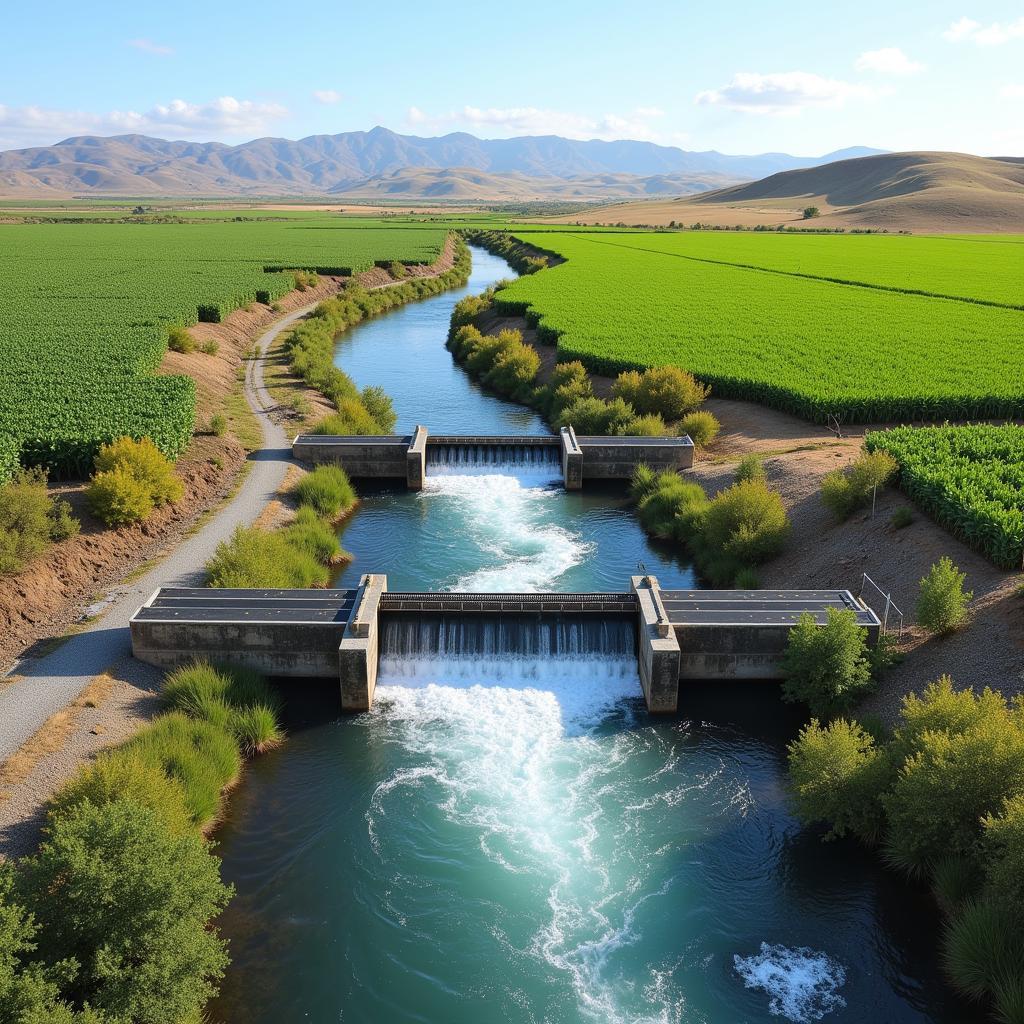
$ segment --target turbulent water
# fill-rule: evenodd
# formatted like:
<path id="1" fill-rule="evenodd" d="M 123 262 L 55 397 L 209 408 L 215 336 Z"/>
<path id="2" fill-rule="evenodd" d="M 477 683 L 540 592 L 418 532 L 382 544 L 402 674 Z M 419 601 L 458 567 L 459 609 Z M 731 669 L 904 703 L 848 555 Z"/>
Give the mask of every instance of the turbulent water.
<path id="1" fill-rule="evenodd" d="M 683 690 L 681 716 L 654 720 L 643 710 L 629 624 L 459 622 L 395 620 L 384 633 L 375 705 L 371 713 L 339 720 L 323 683 L 290 689 L 286 746 L 253 762 L 219 837 L 226 875 L 239 892 L 222 921 L 234 962 L 214 1011 L 218 1019 L 266 1024 L 306 1020 L 366 1024 L 734 1024 L 775 1021 L 961 1022 L 933 968 L 931 909 L 858 852 L 802 831 L 786 809 L 783 747 L 798 726 L 769 685 L 715 686 Z M 342 578 L 366 571 L 387 571 L 391 588 L 493 591 L 622 590 L 639 563 L 674 587 L 693 583 L 688 568 L 646 542 L 614 488 L 569 495 L 554 483 L 551 465 L 443 466 L 419 495 L 392 488 L 363 489 L 363 505 L 342 536 L 358 559 Z M 539 428 L 506 404 L 475 391 L 441 349 L 447 318 L 432 307 L 441 297 L 373 322 L 374 364 L 358 327 L 339 350 L 341 363 L 362 383 L 379 383 L 396 396 L 404 427 L 419 418 L 419 388 L 402 384 L 411 358 L 423 358 L 442 431 L 531 432 Z M 478 274 L 500 276 L 496 261 L 476 255 Z M 477 422 L 458 426 L 463 391 Z"/>

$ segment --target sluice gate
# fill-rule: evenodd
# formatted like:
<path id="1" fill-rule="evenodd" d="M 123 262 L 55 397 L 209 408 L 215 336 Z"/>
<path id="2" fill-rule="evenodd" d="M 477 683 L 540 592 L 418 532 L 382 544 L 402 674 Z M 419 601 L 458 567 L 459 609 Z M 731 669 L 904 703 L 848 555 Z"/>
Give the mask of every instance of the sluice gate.
<path id="1" fill-rule="evenodd" d="M 351 477 L 404 479 L 409 489 L 421 489 L 427 476 L 450 473 L 549 470 L 553 479 L 561 478 L 567 490 L 580 489 L 586 480 L 629 480 L 637 466 L 644 463 L 657 471 L 686 469 L 693 465 L 694 447 L 690 437 L 625 437 L 577 436 L 571 426 L 562 428 L 558 435 L 513 436 L 431 435 L 425 426 L 418 426 L 411 435 L 369 436 L 299 435 L 293 440 L 292 451 L 295 459 L 312 464 L 339 464 Z"/>
<path id="2" fill-rule="evenodd" d="M 245 590 L 161 587 L 133 617 L 130 624 L 134 656 L 145 662 L 169 669 L 198 657 L 243 666 L 274 676 L 338 678 L 343 709 L 355 711 L 370 708 L 381 660 L 426 655 L 485 667 L 509 659 L 574 660 L 634 656 L 649 711 L 675 713 L 682 679 L 777 679 L 789 631 L 803 613 L 824 625 L 830 608 L 850 609 L 876 644 L 881 623 L 871 608 L 845 590 L 742 591 L 662 590 L 654 576 L 632 577 L 628 593 L 494 594 L 388 592 L 386 576 L 369 574 L 352 590 Z"/>

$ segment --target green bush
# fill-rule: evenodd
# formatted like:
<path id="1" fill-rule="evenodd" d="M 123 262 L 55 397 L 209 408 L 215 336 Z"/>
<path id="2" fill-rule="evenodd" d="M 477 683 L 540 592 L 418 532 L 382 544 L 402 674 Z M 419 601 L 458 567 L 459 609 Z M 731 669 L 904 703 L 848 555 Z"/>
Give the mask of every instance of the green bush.
<path id="1" fill-rule="evenodd" d="M 295 522 L 284 528 L 283 533 L 289 544 L 312 557 L 318 562 L 325 565 L 336 564 L 344 555 L 335 532 L 331 525 L 318 517 L 314 509 L 304 505 L 298 511 Z"/>
<path id="2" fill-rule="evenodd" d="M 638 463 L 633 472 L 629 489 L 630 495 L 634 501 L 639 502 L 656 488 L 658 484 L 658 473 L 651 467 L 645 463 Z"/>
<path id="3" fill-rule="evenodd" d="M 872 452 L 863 452 L 844 470 L 836 470 L 829 473 L 822 479 L 821 494 L 823 502 L 838 518 L 845 519 L 854 511 L 869 502 L 876 487 L 881 487 L 894 475 L 898 468 L 897 462 L 886 451 L 879 450 Z"/>
<path id="4" fill-rule="evenodd" d="M 966 624 L 968 618 L 967 605 L 973 597 L 973 592 L 964 592 L 963 585 L 967 576 L 955 567 L 949 558 L 944 556 L 932 566 L 927 576 L 921 579 L 917 610 L 917 618 L 921 626 L 933 633 L 944 634 L 957 630 Z"/>
<path id="5" fill-rule="evenodd" d="M 980 1000 L 993 991 L 1001 980 L 1019 973 L 1024 956 L 1024 936 L 1015 928 L 1013 918 L 1006 908 L 986 901 L 967 903 L 948 924 L 943 937 L 943 961 L 948 974 L 955 987 L 967 997 Z"/>
<path id="6" fill-rule="evenodd" d="M 932 868 L 932 890 L 939 905 L 947 917 L 955 914 L 970 900 L 976 896 L 979 888 L 978 867 L 971 858 L 954 854 L 938 860 Z"/>
<path id="7" fill-rule="evenodd" d="M 244 755 L 249 757 L 261 754 L 279 745 L 284 737 L 273 708 L 264 704 L 253 704 L 238 710 L 232 718 L 231 729 Z"/>
<path id="8" fill-rule="evenodd" d="M 1018 793 L 1006 798 L 998 813 L 989 813 L 983 819 L 982 847 L 985 879 L 984 884 L 987 897 L 997 904 L 1015 908 L 1020 924 L 1024 926 L 1024 793 Z"/>
<path id="9" fill-rule="evenodd" d="M 826 717 L 846 711 L 871 688 L 871 670 L 867 653 L 867 630 L 858 626 L 855 613 L 848 609 L 828 608 L 826 625 L 819 626 L 811 613 L 804 613 L 790 631 L 782 661 L 782 670 L 785 676 L 782 686 L 783 697 L 786 701 L 805 703 L 815 717 Z"/>
<path id="10" fill-rule="evenodd" d="M 234 783 L 241 771 L 241 757 L 234 737 L 223 726 L 178 712 L 171 712 L 156 719 L 150 728 L 140 733 L 121 749 L 136 755 L 149 764 L 159 768 L 182 785 L 186 804 L 193 821 L 201 828 L 207 827 L 219 818 L 221 807 L 221 796 L 225 788 Z"/>
<path id="11" fill-rule="evenodd" d="M 672 538 L 684 541 L 698 529 L 702 517 L 708 505 L 707 495 L 699 484 L 685 479 L 673 471 L 665 471 L 657 475 L 654 484 L 639 502 L 638 515 L 640 522 L 648 532 L 664 539 Z"/>
<path id="12" fill-rule="evenodd" d="M 46 472 L 41 469 L 19 469 L 11 480 L 0 486 L 0 575 L 19 571 L 31 560 L 44 552 L 52 541 L 66 539 L 78 533 L 80 523 L 72 516 L 68 503 L 61 500 L 53 501 L 48 494 Z"/>
<path id="13" fill-rule="evenodd" d="M 381 434 L 389 434 L 394 431 L 397 419 L 391 399 L 382 388 L 375 386 L 366 386 L 360 396 L 363 405 L 373 419 L 377 428 L 377 432 Z"/>
<path id="14" fill-rule="evenodd" d="M 310 507 L 321 517 L 334 521 L 338 519 L 352 508 L 356 500 L 355 492 L 346 473 L 340 466 L 330 465 L 320 465 L 305 475 L 294 487 L 292 493 L 300 505 Z"/>
<path id="15" fill-rule="evenodd" d="M 553 369 L 548 383 L 535 392 L 535 402 L 551 420 L 555 420 L 565 408 L 577 401 L 593 397 L 592 385 L 586 370 L 579 360 L 557 364 Z"/>
<path id="16" fill-rule="evenodd" d="M 211 434 L 220 437 L 226 434 L 228 425 L 226 417 L 222 414 L 216 414 L 210 419 L 209 429 Z"/>
<path id="17" fill-rule="evenodd" d="M 205 354 L 213 356 L 218 354 L 219 350 L 219 343 L 214 339 L 208 339 L 200 345 L 200 350 Z"/>
<path id="18" fill-rule="evenodd" d="M 716 417 L 708 411 L 700 410 L 688 414 L 681 419 L 678 424 L 678 434 L 689 436 L 696 447 L 705 447 L 719 434 L 721 426 Z"/>
<path id="19" fill-rule="evenodd" d="M 556 421 L 557 427 L 572 426 L 578 435 L 607 436 L 621 434 L 623 428 L 635 418 L 635 410 L 619 397 L 609 401 L 594 397 L 578 399 L 563 409 Z"/>
<path id="20" fill-rule="evenodd" d="M 130 750 L 116 749 L 102 754 L 92 763 L 79 770 L 52 798 L 49 809 L 50 817 L 64 817 L 86 802 L 98 807 L 121 800 L 152 809 L 172 833 L 180 835 L 193 829 L 194 823 L 185 801 L 185 794 L 179 781 L 167 775 L 161 767 Z"/>
<path id="21" fill-rule="evenodd" d="M 90 511 L 109 526 L 121 526 L 146 520 L 154 509 L 154 503 L 147 486 L 124 467 L 96 473 L 85 492 Z"/>
<path id="22" fill-rule="evenodd" d="M 617 433 L 621 436 L 644 437 L 660 437 L 668 434 L 667 426 L 661 416 L 657 414 L 649 414 L 641 416 L 635 416 L 617 428 Z"/>
<path id="23" fill-rule="evenodd" d="M 904 529 L 913 523 L 915 518 L 913 512 L 909 506 L 900 506 L 893 512 L 890 522 L 894 529 Z"/>
<path id="24" fill-rule="evenodd" d="M 678 367 L 666 365 L 648 368 L 642 372 L 628 371 L 621 373 L 613 385 L 613 394 L 630 404 L 640 415 L 659 414 L 664 420 L 676 420 L 697 409 L 708 397 L 710 390 L 696 381 L 692 375 Z"/>
<path id="25" fill-rule="evenodd" d="M 33 895 L 29 906 L 39 924 L 38 949 L 48 963 L 74 962 L 78 966 L 72 987 L 78 1001 L 138 1024 L 173 1024 L 198 1015 L 213 993 L 228 961 L 224 941 L 207 925 L 225 906 L 232 892 L 219 878 L 219 863 L 198 833 L 175 834 L 152 808 L 116 800 L 98 807 L 87 801 L 51 819 L 38 854 L 22 863 L 23 889 Z"/>
<path id="26" fill-rule="evenodd" d="M 305 551 L 293 545 L 283 533 L 266 532 L 255 527 L 238 527 L 230 541 L 219 544 L 212 559 L 207 564 L 208 586 L 223 588 L 306 588 L 326 586 L 330 578 L 328 570 Z"/>
<path id="27" fill-rule="evenodd" d="M 734 588 L 744 590 L 755 590 L 760 588 L 760 578 L 758 573 L 752 568 L 747 567 L 742 569 L 737 573 L 733 584 Z"/>
<path id="28" fill-rule="evenodd" d="M 891 771 L 888 760 L 871 735 L 858 723 L 838 719 L 824 727 L 814 718 L 788 747 L 789 787 L 795 810 L 799 818 L 806 823 L 824 823 L 830 826 L 829 837 L 840 837 L 849 833 L 868 843 L 877 842 L 884 828 L 884 817 L 877 795 L 890 781 Z"/>
<path id="29" fill-rule="evenodd" d="M 736 571 L 748 565 L 761 563 L 778 554 L 784 546 L 789 530 L 789 522 L 780 496 L 767 488 L 764 482 L 753 480 L 734 484 L 722 491 L 711 500 L 703 518 L 701 534 L 701 544 L 707 556 L 713 559 L 724 559 L 736 565 Z"/>
<path id="30" fill-rule="evenodd" d="M 751 454 L 744 457 L 738 465 L 735 474 L 735 482 L 741 482 L 759 480 L 763 481 L 767 478 L 763 460 L 756 455 Z"/>
<path id="31" fill-rule="evenodd" d="M 169 330 L 168 348 L 173 351 L 186 354 L 193 352 L 196 348 L 196 342 L 190 333 L 183 327 L 174 324 Z"/>

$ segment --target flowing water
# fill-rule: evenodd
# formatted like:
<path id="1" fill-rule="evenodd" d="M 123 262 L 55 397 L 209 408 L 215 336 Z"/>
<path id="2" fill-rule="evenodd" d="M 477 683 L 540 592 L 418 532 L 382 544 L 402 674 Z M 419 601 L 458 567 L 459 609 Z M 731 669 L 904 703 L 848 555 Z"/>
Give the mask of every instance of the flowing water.
<path id="1" fill-rule="evenodd" d="M 913 895 L 858 849 L 822 843 L 789 815 L 784 796 L 785 745 L 800 724 L 769 683 L 685 687 L 679 717 L 653 720 L 642 708 L 630 624 L 544 626 L 528 620 L 468 623 L 440 618 L 391 621 L 382 638 L 380 677 L 371 713 L 339 719 L 332 687 L 288 684 L 288 743 L 252 763 L 219 837 L 225 875 L 239 892 L 221 921 L 234 961 L 213 1012 L 218 1020 L 272 1024 L 290 1021 L 449 1024 L 734 1024 L 775 1021 L 959 1022 L 970 1018 L 952 1002 L 935 969 L 935 915 L 925 895 Z M 506 591 L 623 590 L 640 563 L 672 587 L 694 585 L 690 569 L 644 539 L 618 486 L 567 494 L 557 485 L 557 467 L 520 452 L 502 463 L 482 465 L 451 453 L 432 461 L 423 493 L 362 485 L 360 511 L 344 526 L 343 543 L 357 558 L 339 577 L 344 586 L 366 571 L 387 572 L 391 589 Z M 338 361 L 360 384 L 379 383 L 394 397 L 402 431 L 423 422 L 435 433 L 543 433 L 535 415 L 480 392 L 454 364 L 442 345 L 453 301 L 510 272 L 502 261 L 476 250 L 469 288 L 404 308 L 353 329 L 339 344 Z"/>

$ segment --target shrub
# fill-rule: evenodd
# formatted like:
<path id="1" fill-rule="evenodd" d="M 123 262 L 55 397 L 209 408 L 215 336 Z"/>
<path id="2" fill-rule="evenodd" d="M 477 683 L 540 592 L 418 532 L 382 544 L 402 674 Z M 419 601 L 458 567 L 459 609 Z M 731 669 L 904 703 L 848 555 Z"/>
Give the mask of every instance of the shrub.
<path id="1" fill-rule="evenodd" d="M 154 510 L 153 498 L 147 486 L 126 468 L 120 467 L 114 469 L 96 473 L 86 491 L 86 500 L 91 511 L 106 524 L 112 526 L 121 526 L 145 520 Z"/>
<path id="2" fill-rule="evenodd" d="M 72 516 L 68 502 L 51 500 L 47 490 L 47 475 L 43 469 L 20 469 L 6 484 L 0 485 L 0 575 L 18 571 L 29 561 L 46 550 L 52 540 L 63 540 L 78 533 L 81 524 Z"/>
<path id="3" fill-rule="evenodd" d="M 362 392 L 360 397 L 363 405 L 372 417 L 375 422 L 378 432 L 382 434 L 389 434 L 394 431 L 397 418 L 391 399 L 382 388 L 375 386 L 367 386 Z"/>
<path id="4" fill-rule="evenodd" d="M 740 462 L 737 467 L 734 478 L 736 482 L 741 482 L 755 480 L 766 480 L 766 474 L 764 464 L 762 459 L 756 455 L 751 454 L 744 457 Z"/>
<path id="5" fill-rule="evenodd" d="M 306 505 L 298 510 L 295 522 L 284 529 L 283 533 L 289 544 L 312 557 L 318 562 L 325 565 L 333 564 L 341 557 L 342 551 L 336 534 L 330 524 L 319 518 L 314 510 Z"/>
<path id="6" fill-rule="evenodd" d="M 796 814 L 805 823 L 825 823 L 830 826 L 829 837 L 840 837 L 850 833 L 867 842 L 875 842 L 881 834 L 885 818 L 878 802 L 878 791 L 888 783 L 891 772 L 885 753 L 877 747 L 874 738 L 857 723 L 838 719 L 824 727 L 814 718 L 788 747 L 789 786 Z"/>
<path id="7" fill-rule="evenodd" d="M 173 833 L 182 834 L 192 829 L 194 825 L 181 784 L 158 766 L 129 750 L 116 749 L 101 754 L 95 761 L 79 770 L 52 798 L 49 811 L 51 817 L 63 817 L 87 801 L 97 807 L 121 800 L 152 809 Z"/>
<path id="8" fill-rule="evenodd" d="M 153 506 L 158 507 L 180 499 L 184 490 L 182 482 L 175 474 L 173 464 L 147 437 L 138 440 L 128 437 L 124 437 L 102 447 L 95 461 L 96 476 L 93 482 L 106 473 L 126 473 L 137 481 Z M 132 496 L 136 491 L 119 482 L 116 489 L 126 496 L 124 500 L 130 505 L 139 503 Z M 91 485 L 87 495 L 90 500 Z"/>
<path id="9" fill-rule="evenodd" d="M 210 419 L 209 430 L 212 435 L 220 437 L 225 435 L 227 431 L 227 418 L 222 414 L 216 414 Z"/>
<path id="10" fill-rule="evenodd" d="M 528 385 L 533 383 L 540 368 L 540 358 L 535 349 L 521 341 L 521 335 L 519 340 L 513 340 L 498 350 L 490 369 L 484 374 L 483 379 L 486 384 L 503 393 L 513 395 L 524 395 Z"/>
<path id="11" fill-rule="evenodd" d="M 961 855 L 952 855 L 943 858 L 935 863 L 932 870 L 932 890 L 938 903 L 947 916 L 953 916 L 964 905 L 977 894 L 979 881 L 977 866 L 972 859 Z"/>
<path id="12" fill-rule="evenodd" d="M 909 506 L 900 506 L 893 512 L 890 522 L 894 529 L 904 529 L 914 522 L 914 514 Z"/>
<path id="13" fill-rule="evenodd" d="M 260 754 L 279 745 L 283 739 L 283 733 L 279 726 L 274 710 L 265 704 L 254 704 L 240 710 L 233 716 L 231 725 L 232 731 L 241 748 L 244 755 L 248 757 Z"/>
<path id="14" fill-rule="evenodd" d="M 74 960 L 79 967 L 73 985 L 83 1002 L 126 1020 L 158 1024 L 168 1024 L 199 1015 L 228 962 L 224 943 L 208 924 L 225 906 L 232 892 L 219 878 L 219 863 L 197 833 L 175 834 L 152 808 L 116 801 L 98 807 L 87 801 L 51 820 L 38 854 L 23 863 L 24 878 L 39 925 L 38 946 L 51 963 Z"/>
<path id="15" fill-rule="evenodd" d="M 621 436 L 648 437 L 658 437 L 665 436 L 668 432 L 665 422 L 659 414 L 649 414 L 642 416 L 635 416 L 617 428 L 617 433 Z"/>
<path id="16" fill-rule="evenodd" d="M 173 351 L 185 354 L 195 351 L 196 345 L 195 341 L 191 334 L 183 327 L 174 325 L 169 328 L 168 348 Z"/>
<path id="17" fill-rule="evenodd" d="M 803 209 L 802 216 L 804 220 L 813 219 L 820 216 L 820 209 L 815 206 L 808 206 Z"/>
<path id="18" fill-rule="evenodd" d="M 398 261 L 392 261 L 388 267 L 389 272 L 392 277 L 396 279 L 404 279 L 408 274 L 408 268 L 402 263 Z"/>
<path id="19" fill-rule="evenodd" d="M 701 410 L 687 414 L 678 422 L 678 434 L 689 436 L 696 447 L 703 447 L 707 445 L 719 434 L 721 426 L 716 417 L 708 411 Z"/>
<path id="20" fill-rule="evenodd" d="M 186 804 L 193 821 L 202 829 L 219 818 L 222 791 L 236 780 L 241 769 L 241 758 L 234 738 L 223 726 L 177 712 L 171 712 L 156 719 L 151 728 L 138 734 L 121 749 L 136 755 L 148 764 L 158 767 L 181 784 Z"/>
<path id="21" fill-rule="evenodd" d="M 720 556 L 738 563 L 740 567 L 765 561 L 779 553 L 783 548 L 790 527 L 780 496 L 760 481 L 748 481 L 735 484 L 720 492 L 709 504 L 703 520 L 701 535 L 702 543 L 712 557 Z"/>
<path id="22" fill-rule="evenodd" d="M 325 586 L 330 578 L 328 570 L 306 552 L 291 544 L 283 534 L 264 531 L 254 527 L 238 527 L 230 540 L 219 545 L 212 559 L 207 564 L 208 586 L 224 588 L 305 588 Z"/>
<path id="23" fill-rule="evenodd" d="M 811 613 L 804 613 L 790 631 L 781 665 L 785 676 L 782 686 L 783 699 L 790 702 L 804 702 L 816 717 L 826 717 L 846 710 L 870 688 L 871 672 L 867 654 L 867 630 L 858 626 L 853 610 L 828 608 L 826 624 L 819 626 Z"/>
<path id="24" fill-rule="evenodd" d="M 321 517 L 332 520 L 337 520 L 355 504 L 356 495 L 347 475 L 341 467 L 333 465 L 322 465 L 307 473 L 295 486 L 292 492 L 300 506 L 309 506 Z"/>
<path id="25" fill-rule="evenodd" d="M 698 408 L 707 398 L 710 390 L 696 381 L 692 375 L 678 367 L 668 365 L 648 368 L 642 373 L 635 371 L 627 371 L 620 374 L 613 386 L 613 393 L 631 405 L 640 415 L 657 414 L 666 420 L 676 420 Z"/>
<path id="26" fill-rule="evenodd" d="M 304 270 L 293 270 L 292 274 L 295 289 L 301 292 L 316 286 L 319 280 L 318 274 L 312 271 Z"/>
<path id="27" fill-rule="evenodd" d="M 557 419 L 562 410 L 577 401 L 593 397 L 593 391 L 589 377 L 583 364 L 579 360 L 558 364 L 553 368 L 550 379 L 547 384 L 536 390 L 535 401 L 551 420 Z"/>
<path id="28" fill-rule="evenodd" d="M 578 399 L 563 409 L 556 421 L 557 426 L 572 426 L 578 435 L 614 435 L 620 433 L 620 429 L 636 417 L 632 407 L 620 398 L 606 401 L 596 397 Z"/>
<path id="29" fill-rule="evenodd" d="M 629 492 L 634 501 L 638 502 L 657 487 L 658 475 L 656 471 L 645 463 L 639 463 L 635 468 L 632 475 Z"/>
<path id="30" fill-rule="evenodd" d="M 218 354 L 219 350 L 219 343 L 214 339 L 208 339 L 200 345 L 200 350 L 205 354 L 213 356 Z"/>
<path id="31" fill-rule="evenodd" d="M 965 592 L 963 586 L 966 576 L 955 567 L 949 558 L 944 556 L 932 566 L 927 576 L 921 579 L 917 610 L 918 621 L 926 629 L 933 633 L 944 634 L 957 630 L 965 624 L 968 618 L 967 605 L 973 597 L 973 592 Z"/>
<path id="32" fill-rule="evenodd" d="M 699 484 L 685 479 L 672 471 L 666 471 L 657 475 L 654 485 L 641 500 L 638 506 L 638 516 L 644 528 L 658 537 L 685 540 L 695 528 L 708 505 L 707 495 Z"/>
<path id="33" fill-rule="evenodd" d="M 1024 793 L 1018 793 L 1007 798 L 999 812 L 986 815 L 983 820 L 982 848 L 984 855 L 985 890 L 987 897 L 997 904 L 1014 907 L 1019 917 L 1024 918 Z"/>
<path id="34" fill-rule="evenodd" d="M 755 569 L 747 567 L 742 569 L 737 573 L 733 584 L 736 589 L 747 590 L 752 590 L 759 589 L 760 585 L 760 578 Z"/>
<path id="35" fill-rule="evenodd" d="M 876 487 L 882 486 L 891 478 L 898 468 L 896 461 L 887 452 L 879 451 L 861 453 L 845 470 L 836 470 L 829 473 L 822 479 L 821 492 L 823 502 L 837 517 L 844 519 L 869 501 Z"/>

